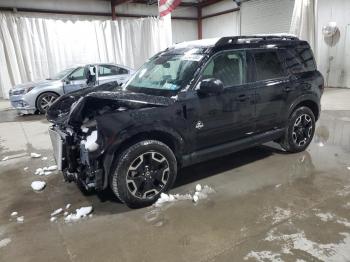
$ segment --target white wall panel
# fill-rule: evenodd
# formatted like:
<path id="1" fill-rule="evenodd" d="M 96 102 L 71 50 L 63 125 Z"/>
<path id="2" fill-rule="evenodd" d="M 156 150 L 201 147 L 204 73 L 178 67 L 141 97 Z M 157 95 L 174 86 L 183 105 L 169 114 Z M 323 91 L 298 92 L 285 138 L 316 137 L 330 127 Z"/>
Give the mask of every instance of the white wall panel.
<path id="1" fill-rule="evenodd" d="M 250 0 L 252 1 L 243 2 L 241 7 L 242 21 L 242 35 L 247 35 L 267 33 L 285 33 L 289 32 L 290 26 L 294 5 L 294 0 Z"/>
<path id="2" fill-rule="evenodd" d="M 317 35 L 316 39 L 317 43 L 317 59 L 318 67 L 325 77 L 326 83 L 328 86 L 335 87 L 345 87 L 350 88 L 350 0 L 332 0 L 331 2 L 327 0 L 318 0 L 318 16 Z M 336 22 L 339 28 L 339 35 L 333 38 L 333 44 L 330 38 L 327 42 L 322 34 L 322 27 L 329 22 Z"/>
<path id="3" fill-rule="evenodd" d="M 203 19 L 202 25 L 203 31 L 203 38 L 210 38 L 227 36 L 231 36 L 238 35 L 239 33 L 239 12 L 232 12 L 234 13 L 230 13 L 222 15 L 209 18 Z"/>
<path id="4" fill-rule="evenodd" d="M 173 18 L 172 23 L 173 43 L 177 43 L 187 41 L 193 40 L 197 40 L 198 35 L 197 30 L 197 23 L 196 21 L 182 20 L 174 19 Z"/>
<path id="5" fill-rule="evenodd" d="M 224 0 L 222 1 L 217 3 L 203 8 L 202 11 L 202 15 L 204 16 L 220 12 L 235 8 L 237 8 L 237 6 L 234 1 L 230 0 Z"/>

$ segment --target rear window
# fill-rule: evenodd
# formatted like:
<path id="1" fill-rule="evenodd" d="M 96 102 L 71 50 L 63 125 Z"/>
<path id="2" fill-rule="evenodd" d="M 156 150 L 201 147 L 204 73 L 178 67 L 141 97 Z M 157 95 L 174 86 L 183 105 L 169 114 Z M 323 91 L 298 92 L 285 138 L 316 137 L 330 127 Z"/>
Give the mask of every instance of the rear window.
<path id="1" fill-rule="evenodd" d="M 259 52 L 254 54 L 255 62 L 256 65 L 257 81 L 272 79 L 279 78 L 285 76 L 285 74 L 283 68 L 276 52 L 274 51 L 270 51 L 268 52 Z"/>
<path id="2" fill-rule="evenodd" d="M 286 63 L 287 69 L 291 71 L 293 73 L 299 73 L 311 71 L 315 71 L 316 67 L 313 55 L 311 49 L 307 47 L 303 48 L 289 49 L 286 50 Z"/>

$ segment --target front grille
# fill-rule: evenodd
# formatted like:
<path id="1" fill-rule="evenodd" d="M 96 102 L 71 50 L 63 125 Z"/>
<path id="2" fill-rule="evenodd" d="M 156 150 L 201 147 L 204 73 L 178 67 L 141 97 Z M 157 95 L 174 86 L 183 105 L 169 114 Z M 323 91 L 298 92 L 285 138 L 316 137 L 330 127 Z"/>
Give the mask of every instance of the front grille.
<path id="1" fill-rule="evenodd" d="M 49 128 L 49 132 L 52 144 L 54 156 L 58 169 L 58 170 L 62 171 L 63 145 L 63 141 L 61 135 L 51 127 Z"/>

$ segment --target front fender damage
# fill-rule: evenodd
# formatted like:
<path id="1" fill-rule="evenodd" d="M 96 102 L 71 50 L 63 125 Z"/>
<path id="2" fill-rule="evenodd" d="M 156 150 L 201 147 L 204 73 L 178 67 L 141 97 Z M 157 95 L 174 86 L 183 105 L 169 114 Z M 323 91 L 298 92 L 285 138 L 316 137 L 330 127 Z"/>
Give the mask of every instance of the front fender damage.
<path id="1" fill-rule="evenodd" d="M 104 190 L 107 186 L 108 174 L 106 171 L 106 164 L 110 165 L 107 158 L 104 153 L 110 144 L 114 143 L 114 139 L 118 136 L 118 132 L 124 129 L 131 121 L 131 112 L 137 112 L 143 109 L 168 106 L 174 102 L 171 98 L 152 96 L 144 94 L 126 92 L 121 90 L 113 92 L 109 91 L 93 92 L 83 96 L 65 96 L 62 100 L 55 103 L 54 107 L 50 108 L 47 114 L 48 120 L 53 123 L 53 128 L 58 129 L 66 134 L 64 158 L 66 164 L 63 171 L 67 180 L 74 180 L 78 182 L 86 189 Z M 114 122 L 109 121 L 113 115 Z"/>

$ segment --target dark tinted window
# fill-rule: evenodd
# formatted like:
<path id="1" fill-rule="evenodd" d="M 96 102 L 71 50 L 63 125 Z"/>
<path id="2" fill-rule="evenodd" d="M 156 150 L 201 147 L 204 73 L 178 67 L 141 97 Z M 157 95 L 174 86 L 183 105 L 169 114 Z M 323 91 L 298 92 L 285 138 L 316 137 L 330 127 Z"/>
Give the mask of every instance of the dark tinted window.
<path id="1" fill-rule="evenodd" d="M 127 69 L 121 68 L 120 67 L 118 73 L 121 74 L 128 74 L 129 73 Z"/>
<path id="2" fill-rule="evenodd" d="M 243 52 L 229 51 L 230 52 L 225 52 L 218 55 L 211 60 L 208 64 L 204 70 L 202 74 L 202 79 L 213 78 L 220 79 L 223 83 L 225 87 L 236 86 L 245 83 L 245 56 Z"/>
<path id="3" fill-rule="evenodd" d="M 316 70 L 316 66 L 314 60 L 313 55 L 310 49 L 311 48 L 304 47 L 306 48 L 287 49 L 286 52 L 286 61 L 287 69 L 291 70 L 292 73 L 298 73 L 312 71 Z"/>
<path id="4" fill-rule="evenodd" d="M 258 82 L 259 80 L 263 80 L 279 78 L 285 75 L 280 61 L 276 52 L 270 52 L 263 52 L 255 53 L 254 55 L 256 66 L 257 78 Z"/>
<path id="5" fill-rule="evenodd" d="M 128 74 L 128 70 L 127 70 L 123 68 L 111 65 L 100 65 L 99 68 L 99 75 L 102 76 L 108 76 L 124 74 Z"/>

